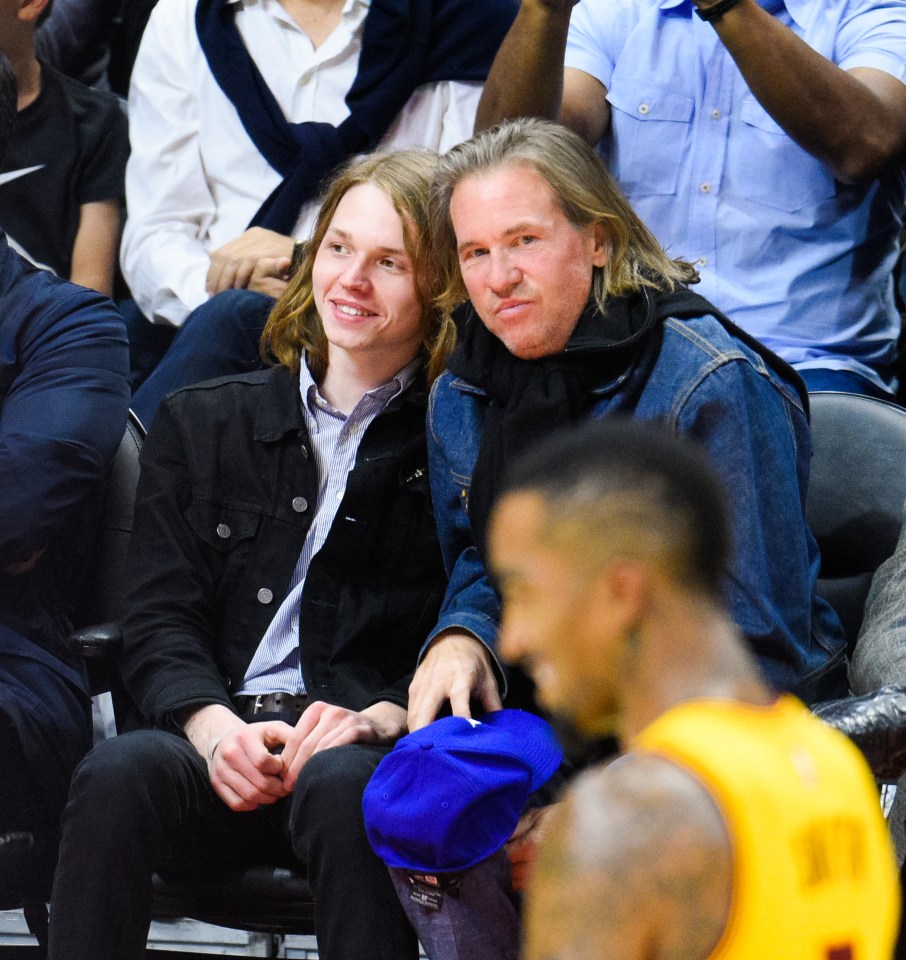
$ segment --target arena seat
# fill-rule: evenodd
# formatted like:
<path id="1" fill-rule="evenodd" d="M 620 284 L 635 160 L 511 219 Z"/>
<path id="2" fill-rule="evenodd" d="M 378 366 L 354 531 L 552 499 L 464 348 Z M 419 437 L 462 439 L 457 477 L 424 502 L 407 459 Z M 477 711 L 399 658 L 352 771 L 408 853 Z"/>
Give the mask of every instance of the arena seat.
<path id="1" fill-rule="evenodd" d="M 116 617 L 121 592 L 124 562 L 132 525 L 132 509 L 138 472 L 138 458 L 143 432 L 137 420 L 130 418 L 125 433 L 98 494 L 102 501 L 98 507 L 99 524 L 82 605 L 75 615 L 75 623 L 91 623 Z M 46 903 L 49 898 L 52 879 L 52 860 L 37 838 L 31 832 L 15 831 L 0 835 L 0 910 L 22 908 L 29 929 L 38 941 L 42 955 L 46 947 L 48 921 Z M 109 688 L 110 672 L 104 677 L 91 679 L 92 691 Z"/>
<path id="2" fill-rule="evenodd" d="M 813 454 L 806 515 L 822 554 L 818 592 L 833 605 L 843 624 L 851 653 L 856 642 L 871 581 L 876 568 L 894 552 L 900 532 L 906 495 L 906 410 L 893 403 L 857 395 L 835 392 L 810 393 Z"/>
<path id="3" fill-rule="evenodd" d="M 153 912 L 156 918 L 185 917 L 222 926 L 281 934 L 314 934 L 314 906 L 308 882 L 298 864 L 251 863 L 242 869 L 200 875 L 191 873 L 153 877 L 155 897 Z M 119 733 L 141 724 L 135 706 L 119 681 L 117 662 L 123 641 L 117 624 L 127 573 L 126 557 L 132 528 L 132 515 L 139 470 L 138 460 L 143 434 L 142 426 L 134 416 L 114 463 L 105 510 L 105 518 L 95 563 L 94 589 L 86 601 L 82 621 L 97 624 L 74 632 L 71 645 L 88 663 L 92 694 L 111 689 Z"/>

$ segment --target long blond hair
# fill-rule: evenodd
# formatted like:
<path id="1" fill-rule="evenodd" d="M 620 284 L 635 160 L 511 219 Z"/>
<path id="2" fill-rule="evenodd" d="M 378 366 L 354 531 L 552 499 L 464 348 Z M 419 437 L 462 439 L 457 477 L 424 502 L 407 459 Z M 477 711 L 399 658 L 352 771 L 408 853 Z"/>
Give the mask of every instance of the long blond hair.
<path id="1" fill-rule="evenodd" d="M 577 227 L 602 222 L 606 228 L 610 247 L 607 264 L 593 269 L 592 291 L 603 313 L 607 297 L 623 295 L 647 287 L 669 291 L 675 284 L 695 282 L 699 277 L 692 264 L 670 258 L 633 209 L 593 148 L 574 133 L 559 124 L 531 117 L 504 122 L 452 148 L 437 164 L 430 200 L 432 239 L 439 307 L 448 313 L 467 298 L 456 254 L 456 240 L 450 216 L 450 202 L 455 185 L 470 176 L 510 166 L 524 166 L 534 170 L 547 182 L 566 218 Z"/>
<path id="2" fill-rule="evenodd" d="M 434 304 L 437 292 L 430 267 L 428 198 L 437 158 L 435 153 L 422 150 L 403 150 L 373 154 L 350 161 L 336 173 L 324 193 L 311 238 L 306 244 L 299 266 L 270 315 L 261 337 L 261 356 L 268 362 L 278 362 L 298 372 L 303 350 L 313 379 L 320 382 L 326 372 L 328 361 L 328 346 L 321 318 L 315 305 L 312 278 L 314 259 L 343 196 L 356 185 L 371 184 L 379 188 L 388 196 L 402 223 L 406 251 L 413 263 L 417 298 L 421 304 L 424 330 L 422 345 L 429 382 L 439 375 L 455 339 L 452 323 Z"/>

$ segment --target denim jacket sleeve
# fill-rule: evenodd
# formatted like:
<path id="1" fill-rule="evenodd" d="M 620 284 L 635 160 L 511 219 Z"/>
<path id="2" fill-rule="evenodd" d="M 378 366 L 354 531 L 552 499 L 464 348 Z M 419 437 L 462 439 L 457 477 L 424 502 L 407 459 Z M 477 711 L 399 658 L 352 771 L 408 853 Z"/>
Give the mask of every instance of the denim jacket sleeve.
<path id="1" fill-rule="evenodd" d="M 489 649 L 505 694 L 505 674 L 495 651 L 500 611 L 499 598 L 489 579 L 473 541 L 468 509 L 469 490 L 481 429 L 482 412 L 479 400 L 452 387 L 453 379 L 451 373 L 444 373 L 435 383 L 430 396 L 428 414 L 428 455 L 432 497 L 443 559 L 449 582 L 435 629 L 431 632 L 419 656 L 420 661 L 429 644 L 442 631 L 458 628 L 475 636 Z"/>
<path id="2" fill-rule="evenodd" d="M 0 321 L 0 563 L 24 560 L 34 551 L 45 548 L 94 489 L 124 434 L 129 396 L 127 375 L 128 356 L 124 326 L 113 304 L 103 296 L 49 276 L 24 269 L 8 258 L 3 265 L 9 265 L 11 285 L 0 297 L 4 313 Z M 14 257 L 4 246 L 0 256 Z"/>
<path id="3" fill-rule="evenodd" d="M 805 503 L 811 447 L 806 416 L 792 390 L 774 380 L 774 375 L 744 356 L 721 363 L 695 383 L 686 395 L 678 395 L 677 432 L 694 437 L 706 447 L 728 490 L 734 537 L 733 559 L 726 581 L 726 599 L 732 616 L 751 646 L 770 681 L 778 688 L 795 692 L 807 701 L 814 700 L 822 678 L 841 675 L 845 641 L 835 613 L 815 592 L 820 560 L 816 543 L 805 520 Z"/>

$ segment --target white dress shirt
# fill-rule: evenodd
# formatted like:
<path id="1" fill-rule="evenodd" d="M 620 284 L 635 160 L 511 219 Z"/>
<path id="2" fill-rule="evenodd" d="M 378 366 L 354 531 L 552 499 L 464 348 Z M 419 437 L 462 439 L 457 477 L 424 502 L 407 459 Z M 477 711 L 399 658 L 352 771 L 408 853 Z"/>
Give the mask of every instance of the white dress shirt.
<path id="1" fill-rule="evenodd" d="M 139 307 L 152 321 L 180 326 L 189 312 L 207 299 L 205 284 L 210 252 L 240 235 L 281 179 L 249 139 L 234 108 L 211 75 L 194 27 L 195 0 L 159 0 L 147 25 L 133 72 L 129 100 L 131 154 L 126 173 L 127 219 L 121 253 L 123 274 Z M 356 76 L 367 0 L 346 0 L 339 25 L 317 49 L 276 0 L 232 0 L 239 6 L 235 20 L 246 47 L 289 121 L 316 121 L 340 124 L 349 112 L 344 99 Z M 444 151 L 471 135 L 482 84 L 451 81 L 427 84 L 415 91 L 381 143 L 388 148 L 423 147 Z M 293 235 L 298 239 L 307 235 L 314 218 L 316 203 L 304 206 Z"/>

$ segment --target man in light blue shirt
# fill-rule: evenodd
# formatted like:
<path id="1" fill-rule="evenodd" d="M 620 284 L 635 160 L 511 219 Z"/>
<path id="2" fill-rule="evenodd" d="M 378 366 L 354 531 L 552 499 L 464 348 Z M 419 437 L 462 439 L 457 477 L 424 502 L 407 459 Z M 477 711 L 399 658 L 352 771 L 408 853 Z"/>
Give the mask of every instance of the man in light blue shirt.
<path id="1" fill-rule="evenodd" d="M 892 274 L 906 188 L 902 163 L 906 139 L 906 5 L 900 0 L 706 0 L 583 0 L 573 9 L 570 0 L 523 0 L 521 11 L 496 60 L 478 113 L 478 129 L 510 116 L 539 114 L 557 118 L 600 147 L 633 205 L 671 255 L 695 262 L 701 276 L 700 292 L 798 369 L 811 389 L 832 388 L 890 396 L 900 321 L 894 302 Z"/>

